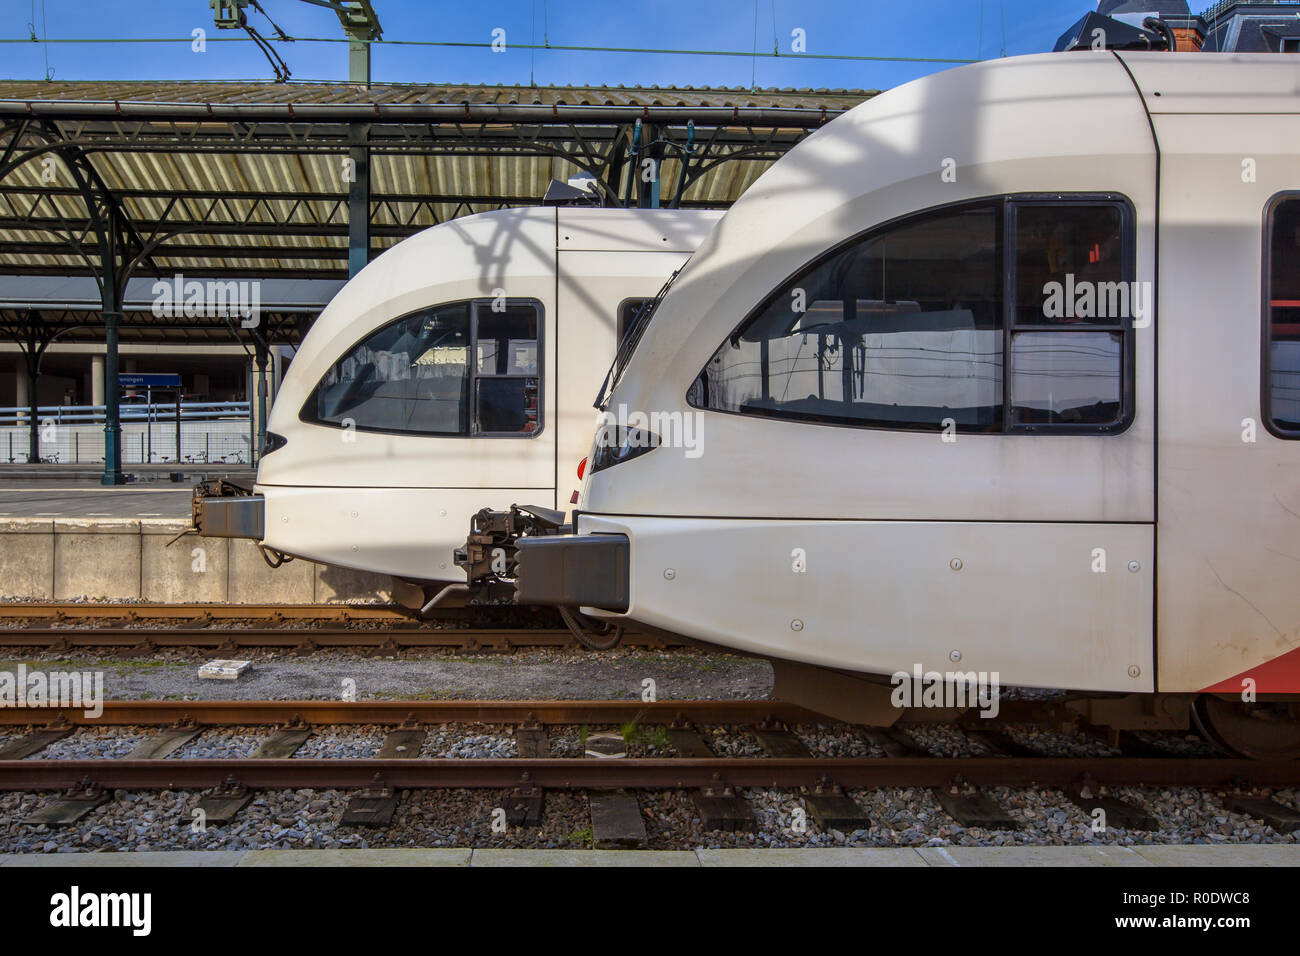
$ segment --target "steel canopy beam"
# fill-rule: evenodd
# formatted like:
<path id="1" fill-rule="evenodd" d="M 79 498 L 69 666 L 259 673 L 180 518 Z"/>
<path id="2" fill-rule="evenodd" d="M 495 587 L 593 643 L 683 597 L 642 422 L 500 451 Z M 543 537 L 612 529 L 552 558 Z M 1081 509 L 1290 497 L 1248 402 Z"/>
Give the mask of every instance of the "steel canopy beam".
<path id="1" fill-rule="evenodd" d="M 170 122 L 252 122 L 317 123 L 392 122 L 402 124 L 438 122 L 459 123 L 537 123 L 547 125 L 562 123 L 613 125 L 641 121 L 648 124 L 684 126 L 691 121 L 696 127 L 727 126 L 810 129 L 823 125 L 844 111 L 802 108 L 611 105 L 375 103 L 360 104 L 276 103 L 167 103 L 148 101 L 81 101 L 0 99 L 0 118 L 147 120 Z"/>

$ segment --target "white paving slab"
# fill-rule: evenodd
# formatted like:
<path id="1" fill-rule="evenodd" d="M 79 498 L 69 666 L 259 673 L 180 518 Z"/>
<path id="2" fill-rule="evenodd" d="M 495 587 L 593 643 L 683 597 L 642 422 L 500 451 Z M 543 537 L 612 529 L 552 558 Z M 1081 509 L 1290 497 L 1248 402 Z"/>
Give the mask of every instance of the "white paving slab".
<path id="1" fill-rule="evenodd" d="M 1300 866 L 1300 845 L 1208 845 L 1153 845 L 1132 847 L 1136 853 L 1156 866 L 1248 866 L 1253 867 Z"/>
<path id="2" fill-rule="evenodd" d="M 896 866 L 921 867 L 929 865 L 913 848 L 751 848 L 721 849 L 697 849 L 696 854 L 702 866 L 766 866 L 789 867 L 892 867 Z"/>
<path id="3" fill-rule="evenodd" d="M 239 865 L 247 851 L 230 851 L 213 850 L 205 851 L 82 852 L 39 854 L 0 854 L 0 867 L 46 867 L 63 868 L 116 867 L 201 866 L 229 867 Z"/>
<path id="4" fill-rule="evenodd" d="M 1128 848 L 1108 846 L 1029 846 L 973 847 L 919 847 L 917 853 L 931 866 L 979 867 L 984 866 L 1016 866 L 1039 867 L 1045 866 L 1098 867 L 1142 867 L 1155 865 Z"/>
<path id="5" fill-rule="evenodd" d="M 466 866 L 470 864 L 471 850 L 452 848 L 379 848 L 357 849 L 328 848 L 311 850 L 251 850 L 246 852 L 239 866 L 302 866 L 421 867 Z"/>
<path id="6" fill-rule="evenodd" d="M 692 867 L 700 865 L 696 855 L 689 851 L 637 850 L 503 849 L 475 849 L 470 866 L 553 866 L 660 867 Z"/>

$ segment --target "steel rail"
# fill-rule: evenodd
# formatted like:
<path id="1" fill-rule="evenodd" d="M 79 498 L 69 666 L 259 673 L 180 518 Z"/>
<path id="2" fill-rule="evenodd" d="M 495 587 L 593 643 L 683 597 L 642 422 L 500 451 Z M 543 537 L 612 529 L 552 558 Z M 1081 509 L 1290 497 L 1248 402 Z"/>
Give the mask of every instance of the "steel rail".
<path id="1" fill-rule="evenodd" d="M 42 628 L 32 627 L 0 628 L 0 647 L 107 648 L 300 648 L 304 647 L 393 649 L 410 648 L 505 649 L 535 647 L 581 647 L 565 628 L 453 628 L 431 629 L 411 626 L 376 628 L 314 628 L 292 627 L 266 628 L 154 628 L 134 627 Z M 622 642 L 635 647 L 684 647 L 686 643 L 627 631 Z"/>
<path id="2" fill-rule="evenodd" d="M 1268 762 L 1230 759 L 1055 758 L 716 758 L 531 759 L 162 759 L 0 760 L 0 790 L 58 790 L 90 786 L 105 789 L 200 789 L 231 784 L 252 789 L 387 787 L 397 789 L 484 788 L 537 786 L 549 789 L 731 787 L 812 787 L 828 779 L 844 787 L 946 787 L 958 779 L 974 786 L 1072 787 L 1088 779 L 1110 785 L 1213 786 L 1275 786 L 1300 784 L 1300 761 Z"/>
<path id="3" fill-rule="evenodd" d="M 772 700 L 663 700 L 649 703 L 636 700 L 550 700 L 530 701 L 456 700 L 440 701 L 418 700 L 345 701 L 331 700 L 232 700 L 148 701 L 105 701 L 100 716 L 88 716 L 85 707 L 0 706 L 0 726 L 68 725 L 83 726 L 162 726 L 191 721 L 199 725 L 216 726 L 307 724 L 311 725 L 356 724 L 395 725 L 405 723 L 484 723 L 617 724 L 632 721 L 649 724 L 666 724 L 681 720 L 699 723 L 749 723 L 771 721 L 826 723 L 826 719 L 794 705 Z"/>
<path id="4" fill-rule="evenodd" d="M 261 619 L 280 620 L 332 620 L 393 622 L 412 621 L 411 616 L 391 606 L 343 604 L 336 605 L 308 604 L 103 603 L 97 604 L 70 602 L 42 602 L 38 603 L 16 603 L 0 605 L 0 620 L 28 619 L 89 620 L 143 620 L 147 619 L 186 620 L 212 619 L 235 620 Z"/>

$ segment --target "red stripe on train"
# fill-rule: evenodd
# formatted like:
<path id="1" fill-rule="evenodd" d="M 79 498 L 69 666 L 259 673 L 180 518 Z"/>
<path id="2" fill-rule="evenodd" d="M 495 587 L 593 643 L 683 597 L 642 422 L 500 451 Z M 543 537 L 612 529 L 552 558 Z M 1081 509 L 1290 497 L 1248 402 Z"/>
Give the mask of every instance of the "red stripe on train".
<path id="1" fill-rule="evenodd" d="M 1240 693 L 1243 688 L 1243 681 L 1248 678 L 1255 680 L 1255 692 L 1260 693 L 1300 693 L 1300 648 L 1296 648 L 1268 661 L 1209 687 L 1203 688 L 1202 693 Z"/>

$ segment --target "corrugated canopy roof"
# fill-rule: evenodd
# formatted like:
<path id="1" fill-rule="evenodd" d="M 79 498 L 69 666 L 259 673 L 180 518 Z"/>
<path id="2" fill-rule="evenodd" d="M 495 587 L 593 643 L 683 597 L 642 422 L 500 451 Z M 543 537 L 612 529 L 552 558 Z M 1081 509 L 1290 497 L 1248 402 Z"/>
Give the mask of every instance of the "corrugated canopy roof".
<path id="1" fill-rule="evenodd" d="M 4 277 L 23 275 L 96 276 L 102 272 L 101 234 L 112 233 L 118 242 L 117 269 L 138 278 L 175 275 L 340 280 L 348 275 L 350 160 L 369 152 L 369 252 L 372 256 L 422 228 L 486 209 L 539 204 L 548 182 L 588 171 L 602 180 L 612 201 L 634 204 L 649 190 L 634 173 L 648 155 L 658 158 L 661 205 L 725 208 L 775 160 L 814 128 L 875 94 L 871 91 L 502 87 L 273 83 L 0 81 L 0 300 L 7 311 L 21 306 Z"/>
<path id="2" fill-rule="evenodd" d="M 841 111 L 863 101 L 878 91 L 799 88 L 749 90 L 741 88 L 678 87 L 656 88 L 615 86 L 553 87 L 449 85 L 313 83 L 296 81 L 285 83 L 175 81 L 171 82 L 111 81 L 9 81 L 0 81 L 0 100 L 230 104 L 238 103 L 365 104 L 458 104 L 462 103 L 609 106 L 653 106 L 818 109 Z"/>

